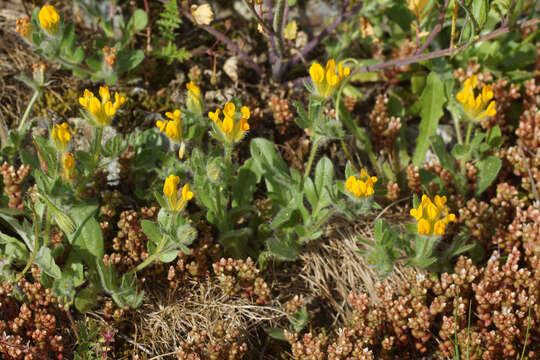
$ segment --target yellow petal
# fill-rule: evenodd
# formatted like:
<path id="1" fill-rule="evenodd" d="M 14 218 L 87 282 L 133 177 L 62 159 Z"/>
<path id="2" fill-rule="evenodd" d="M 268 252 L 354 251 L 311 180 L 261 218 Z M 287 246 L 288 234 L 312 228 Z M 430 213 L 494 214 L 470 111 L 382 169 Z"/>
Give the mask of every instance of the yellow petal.
<path id="1" fill-rule="evenodd" d="M 228 102 L 227 102 L 224 107 L 223 111 L 225 116 L 234 119 L 235 115 L 235 107 L 234 103 Z"/>
<path id="2" fill-rule="evenodd" d="M 314 62 L 311 66 L 309 70 L 310 75 L 313 82 L 316 83 L 321 83 L 324 79 L 324 70 L 322 66 L 318 63 Z"/>
<path id="3" fill-rule="evenodd" d="M 100 87 L 99 90 L 99 94 L 101 98 L 103 103 L 104 103 L 110 100 L 110 92 L 108 87 Z"/>
<path id="4" fill-rule="evenodd" d="M 246 119 L 246 120 L 250 118 L 250 111 L 248 107 L 246 106 L 242 106 L 241 108 L 241 112 L 242 118 Z"/>

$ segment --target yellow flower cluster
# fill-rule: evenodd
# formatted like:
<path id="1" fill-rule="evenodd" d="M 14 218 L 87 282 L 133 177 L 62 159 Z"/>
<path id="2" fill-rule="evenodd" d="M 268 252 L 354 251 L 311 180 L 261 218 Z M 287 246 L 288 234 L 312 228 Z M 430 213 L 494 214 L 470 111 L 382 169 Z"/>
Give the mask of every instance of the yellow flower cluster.
<path id="1" fill-rule="evenodd" d="M 447 200 L 445 196 L 436 195 L 433 203 L 428 196 L 424 195 L 417 209 L 411 209 L 409 214 L 417 219 L 418 225 L 418 233 L 422 235 L 432 236 L 435 235 L 445 235 L 445 228 L 448 223 L 456 219 L 455 215 L 450 213 L 448 208 L 445 205 Z"/>
<path id="2" fill-rule="evenodd" d="M 202 99 L 200 90 L 198 86 L 192 81 L 191 81 L 185 85 L 188 91 L 187 108 L 190 112 L 200 115 L 202 115 L 203 110 L 202 105 Z"/>
<path id="3" fill-rule="evenodd" d="M 171 174 L 166 179 L 164 183 L 163 192 L 167 198 L 169 209 L 172 211 L 178 212 L 184 209 L 188 201 L 192 199 L 194 195 L 192 191 L 190 191 L 188 184 L 185 184 L 182 189 L 180 195 L 178 190 L 178 186 L 180 182 L 180 178 L 178 176 Z"/>
<path id="4" fill-rule="evenodd" d="M 169 137 L 172 141 L 180 144 L 179 154 L 179 158 L 183 160 L 185 149 L 185 144 L 183 141 L 183 133 L 181 116 L 181 112 L 179 109 L 175 109 L 172 113 L 166 111 L 165 116 L 171 120 L 160 121 L 159 119 L 156 123 L 156 126 Z"/>
<path id="5" fill-rule="evenodd" d="M 377 177 L 372 176 L 372 177 L 369 176 L 365 169 L 361 169 L 361 174 L 358 180 L 355 176 L 350 176 L 347 180 L 345 184 L 345 189 L 349 191 L 354 197 L 354 198 L 363 200 L 370 196 L 374 195 L 374 184 L 378 181 Z"/>
<path id="6" fill-rule="evenodd" d="M 475 96 L 475 90 L 478 84 L 478 78 L 474 75 L 466 79 L 463 89 L 456 96 L 457 100 L 461 103 L 465 113 L 471 121 L 481 121 L 488 117 L 496 115 L 496 103 L 493 99 L 493 90 L 491 85 L 485 85 L 479 94 Z"/>
<path id="7" fill-rule="evenodd" d="M 316 62 L 312 64 L 309 70 L 310 75 L 318 95 L 324 98 L 328 98 L 331 97 L 341 81 L 350 74 L 351 68 L 343 68 L 343 63 L 339 61 L 336 74 L 336 69 L 335 60 L 333 58 L 327 62 L 325 69 L 320 64 Z"/>
<path id="8" fill-rule="evenodd" d="M 51 133 L 51 138 L 57 150 L 62 153 L 66 152 L 67 148 L 68 148 L 68 144 L 71 139 L 71 135 L 70 133 L 68 124 L 64 122 L 60 125 L 54 124 Z"/>
<path id="9" fill-rule="evenodd" d="M 58 26 L 60 19 L 60 17 L 53 5 L 46 5 L 41 8 L 39 12 L 38 17 L 41 27 L 49 34 L 53 36 L 57 34 L 58 30 Z"/>
<path id="10" fill-rule="evenodd" d="M 89 112 L 96 124 L 100 127 L 110 124 L 112 117 L 120 106 L 125 103 L 125 96 L 120 96 L 118 92 L 115 93 L 115 99 L 114 104 L 111 100 L 110 92 L 108 87 L 100 87 L 99 92 L 101 98 L 101 102 L 90 90 L 85 89 L 83 96 L 79 98 L 79 103 Z"/>
<path id="11" fill-rule="evenodd" d="M 236 112 L 236 108 L 234 104 L 230 102 L 227 102 L 224 107 L 223 111 L 224 119 L 220 119 L 221 110 L 219 108 L 214 112 L 209 112 L 208 115 L 211 120 L 215 123 L 222 138 L 229 143 L 235 143 L 240 141 L 244 135 L 250 128 L 248 121 L 247 121 L 250 117 L 250 111 L 248 107 L 244 106 L 241 107 L 239 116 Z"/>

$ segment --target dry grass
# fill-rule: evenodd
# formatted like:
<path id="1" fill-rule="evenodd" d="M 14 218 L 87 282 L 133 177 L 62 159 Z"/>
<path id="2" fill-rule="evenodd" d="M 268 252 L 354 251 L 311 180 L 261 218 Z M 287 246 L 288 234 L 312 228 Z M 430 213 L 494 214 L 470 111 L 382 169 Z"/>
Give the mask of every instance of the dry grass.
<path id="1" fill-rule="evenodd" d="M 191 284 L 175 291 L 170 290 L 166 296 L 148 293 L 147 301 L 138 309 L 133 321 L 135 325 L 139 343 L 150 349 L 155 354 L 162 354 L 174 351 L 192 329 L 206 330 L 210 334 L 213 324 L 220 321 L 224 322 L 231 328 L 238 329 L 251 350 L 261 346 L 260 341 L 256 334 L 262 327 L 269 328 L 277 325 L 286 315 L 277 301 L 263 306 L 255 305 L 250 301 L 242 298 L 231 298 L 224 293 L 217 279 L 210 278 L 205 281 Z"/>
<path id="2" fill-rule="evenodd" d="M 376 274 L 365 262 L 361 255 L 357 236 L 367 239 L 373 239 L 372 226 L 373 216 L 361 224 L 344 224 L 334 223 L 331 227 L 327 239 L 313 242 L 307 245 L 299 260 L 295 262 L 274 263 L 263 272 L 273 291 L 273 302 L 265 306 L 258 306 L 245 299 L 231 298 L 224 294 L 218 281 L 212 278 L 200 283 L 193 283 L 183 288 L 170 292 L 165 296 L 148 294 L 147 302 L 138 310 L 134 320 L 138 342 L 148 348 L 155 354 L 165 354 L 175 350 L 191 329 L 210 330 L 215 322 L 224 321 L 231 327 L 238 329 L 249 346 L 249 359 L 259 359 L 262 353 L 257 353 L 262 347 L 260 336 L 262 330 L 277 326 L 284 327 L 288 324 L 283 304 L 296 295 L 304 295 L 310 313 L 315 317 L 322 317 L 323 322 L 330 321 L 331 325 L 342 324 L 352 310 L 347 302 L 347 297 L 350 292 L 366 292 L 376 301 L 375 283 L 379 280 Z M 387 281 L 398 286 L 418 272 L 412 268 L 397 267 Z M 403 215 L 385 216 L 386 220 L 393 223 L 403 222 Z M 269 358 L 265 353 L 264 358 Z"/>

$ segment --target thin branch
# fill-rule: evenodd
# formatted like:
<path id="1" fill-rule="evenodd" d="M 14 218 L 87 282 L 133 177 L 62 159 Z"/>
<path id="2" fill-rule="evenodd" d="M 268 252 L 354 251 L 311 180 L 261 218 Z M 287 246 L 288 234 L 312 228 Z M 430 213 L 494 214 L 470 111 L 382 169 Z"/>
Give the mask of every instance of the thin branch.
<path id="1" fill-rule="evenodd" d="M 421 61 L 440 57 L 452 55 L 454 51 L 450 48 L 445 49 L 423 54 L 416 55 L 409 57 L 390 61 L 372 65 L 362 67 L 355 71 L 355 73 L 360 73 L 371 72 L 396 66 L 402 66 L 407 65 Z M 474 42 L 461 45 L 454 50 L 460 51 L 464 49 L 469 45 L 474 43 L 491 39 L 514 30 L 523 28 L 540 23 L 540 16 L 511 26 L 502 26 L 492 32 L 478 37 Z"/>
<path id="2" fill-rule="evenodd" d="M 428 46 L 437 34 L 441 31 L 449 2 L 449 0 L 445 0 L 445 3 L 442 9 L 439 14 L 438 22 L 437 24 L 426 40 L 426 41 L 420 49 L 417 48 L 415 55 L 418 55 L 422 53 Z"/>
<path id="3" fill-rule="evenodd" d="M 416 55 L 404 58 L 367 66 L 362 67 L 354 71 L 353 74 L 357 74 L 376 71 L 397 66 L 402 66 L 407 65 L 421 61 L 435 58 L 454 55 L 455 51 L 460 51 L 464 49 L 468 46 L 474 43 L 491 39 L 514 30 L 528 27 L 540 23 L 540 16 L 520 23 L 509 26 L 502 26 L 490 33 L 478 37 L 474 42 L 463 44 L 456 48 L 448 48 L 424 54 Z M 309 81 L 309 77 L 301 77 L 303 78 L 298 78 L 293 81 L 294 86 L 302 86 L 307 81 Z"/>
<path id="4" fill-rule="evenodd" d="M 519 147 L 520 154 L 524 161 L 523 161 L 527 170 L 528 174 L 530 178 L 532 191 L 536 201 L 538 203 L 540 202 L 540 198 L 537 189 L 536 185 L 536 181 L 532 173 L 531 169 L 529 165 L 529 162 L 524 152 L 522 145 L 520 141 L 517 141 L 518 149 Z"/>
<path id="5" fill-rule="evenodd" d="M 200 27 L 207 32 L 212 35 L 217 39 L 228 45 L 232 50 L 242 57 L 255 72 L 260 76 L 261 76 L 263 72 L 259 65 L 254 62 L 249 55 L 239 48 L 238 45 L 226 36 L 221 33 L 210 26 L 202 24 L 203 25 L 198 25 L 193 17 L 189 12 L 182 8 L 181 7 L 181 12 L 193 23 Z"/>
<path id="6" fill-rule="evenodd" d="M 312 40 L 301 50 L 299 54 L 293 57 L 287 64 L 285 68 L 296 65 L 297 63 L 301 61 L 301 57 L 306 57 L 308 53 L 312 51 L 318 44 L 336 28 L 345 20 L 354 15 L 363 7 L 363 2 L 361 2 L 354 6 L 351 10 L 347 11 L 342 11 L 338 17 L 334 21 L 334 22 L 324 29 L 316 38 Z M 343 10 L 345 10 L 348 4 L 348 0 L 346 0 L 343 5 Z"/>

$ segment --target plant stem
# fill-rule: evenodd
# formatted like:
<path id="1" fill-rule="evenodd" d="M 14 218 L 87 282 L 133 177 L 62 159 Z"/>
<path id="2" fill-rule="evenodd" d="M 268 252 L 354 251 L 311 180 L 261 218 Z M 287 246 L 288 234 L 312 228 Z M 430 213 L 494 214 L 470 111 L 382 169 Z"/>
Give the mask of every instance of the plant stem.
<path id="1" fill-rule="evenodd" d="M 354 161 L 343 139 L 340 139 L 340 142 L 343 149 L 346 155 L 346 156 L 356 174 L 360 172 L 354 163 Z"/>
<path id="2" fill-rule="evenodd" d="M 34 90 L 34 93 L 27 106 L 24 113 L 19 125 L 18 130 L 19 131 L 21 131 L 30 113 L 33 106 L 38 99 L 42 91 L 38 90 Z"/>
<path id="3" fill-rule="evenodd" d="M 34 262 L 37 253 L 37 249 L 39 245 L 38 240 L 39 242 L 39 222 L 37 214 L 34 207 L 32 206 L 31 208 L 33 216 L 34 226 L 34 247 L 33 247 L 31 256 L 27 263 L 25 267 L 17 277 L 14 282 L 15 283 L 22 279 L 25 274 L 32 265 Z"/>
<path id="4" fill-rule="evenodd" d="M 50 211 L 51 210 L 47 209 L 45 223 L 45 231 L 44 242 L 44 246 L 48 246 L 50 233 L 51 229 L 51 220 Z"/>
<path id="5" fill-rule="evenodd" d="M 458 117 L 456 115 L 455 117 L 452 111 L 452 116 L 456 133 L 457 139 L 459 144 L 463 144 L 463 141 L 461 133 L 460 125 L 460 121 Z"/>
<path id="6" fill-rule="evenodd" d="M 155 250 L 155 252 L 147 258 L 141 263 L 136 267 L 128 272 L 131 273 L 135 273 L 143 269 L 147 266 L 149 265 L 157 258 L 161 255 L 161 252 L 165 246 L 167 244 L 168 240 L 167 236 L 162 236 L 162 239 Z"/>
<path id="7" fill-rule="evenodd" d="M 524 345 L 520 359 L 521 360 L 525 359 L 524 358 L 528 340 L 530 327 L 531 323 L 531 307 L 529 304 L 528 311 L 528 320 L 527 325 L 526 334 L 524 342 Z"/>
<path id="8" fill-rule="evenodd" d="M 306 179 L 309 175 L 311 168 L 312 167 L 316 152 L 319 145 L 319 138 L 317 135 L 313 141 L 313 144 L 311 150 L 308 161 L 307 166 L 306 166 L 303 178 Z"/>
<path id="9" fill-rule="evenodd" d="M 92 168 L 90 168 L 88 174 L 79 185 L 77 190 L 79 193 L 83 191 L 90 178 L 94 175 L 95 171 L 99 164 L 99 158 L 101 151 L 101 143 L 103 135 L 103 127 L 101 126 L 95 129 L 95 142 L 93 146 Z"/>
<path id="10" fill-rule="evenodd" d="M 473 122 L 469 119 L 466 136 L 465 143 L 466 154 L 461 164 L 461 170 L 462 174 L 466 175 L 466 164 L 469 159 L 469 153 L 470 155 L 469 146 L 470 140 L 472 132 Z"/>
<path id="11" fill-rule="evenodd" d="M 278 59 L 279 63 L 283 55 L 283 43 L 282 32 L 283 18 L 286 0 L 277 0 L 276 6 L 274 10 L 273 26 L 274 34 L 274 38 L 277 45 L 276 47 Z"/>

